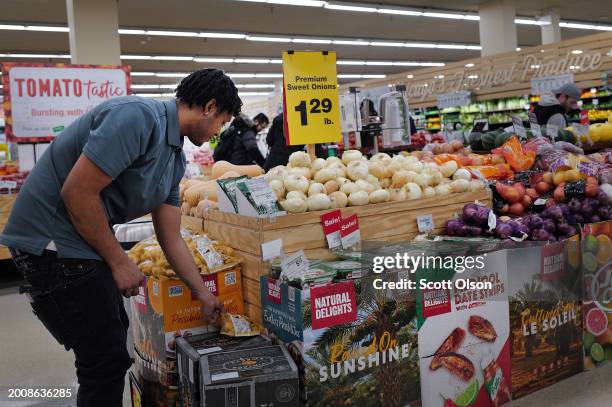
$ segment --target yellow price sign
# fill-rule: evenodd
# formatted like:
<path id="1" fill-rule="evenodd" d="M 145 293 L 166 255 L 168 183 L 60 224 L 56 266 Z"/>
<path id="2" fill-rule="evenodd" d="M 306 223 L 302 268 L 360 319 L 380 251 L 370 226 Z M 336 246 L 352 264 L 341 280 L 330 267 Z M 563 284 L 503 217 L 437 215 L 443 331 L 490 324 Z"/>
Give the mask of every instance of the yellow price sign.
<path id="1" fill-rule="evenodd" d="M 341 138 L 337 73 L 335 52 L 288 51 L 283 53 L 284 95 L 285 136 L 289 145 L 311 144 L 333 142 L 338 142 Z"/>

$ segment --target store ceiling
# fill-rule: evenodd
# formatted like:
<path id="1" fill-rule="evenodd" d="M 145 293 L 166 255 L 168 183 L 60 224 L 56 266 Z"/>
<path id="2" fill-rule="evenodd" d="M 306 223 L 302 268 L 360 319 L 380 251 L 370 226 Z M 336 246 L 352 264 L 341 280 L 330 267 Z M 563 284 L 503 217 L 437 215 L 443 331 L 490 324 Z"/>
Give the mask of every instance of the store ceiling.
<path id="1" fill-rule="evenodd" d="M 264 4 L 232 0 L 119 0 L 119 23 L 122 28 L 154 28 L 178 30 L 213 31 L 334 38 L 363 39 L 387 41 L 420 41 L 430 43 L 454 43 L 479 45 L 478 21 L 473 21 L 364 13 L 308 7 Z M 292 44 L 244 40 L 135 35 L 121 35 L 121 54 L 150 55 L 261 57 L 279 58 L 283 49 L 325 49 L 337 51 L 339 60 L 450 62 L 479 56 L 479 50 L 424 48 L 408 48 L 338 45 Z M 517 15 L 534 17 L 551 7 L 559 7 L 562 19 L 610 25 L 612 17 L 612 0 L 574 0 L 570 2 L 555 0 L 517 0 Z M 19 23 L 67 25 L 65 0 L 2 0 L 0 23 Z M 0 53 L 69 53 L 68 34 L 63 32 L 2 31 L 0 37 Z M 153 61 L 123 60 L 131 65 L 133 71 L 150 71 L 187 72 L 205 66 L 215 66 L 233 73 L 281 73 L 280 64 L 235 64 L 201 63 L 190 61 Z M 481 1 L 444 0 L 440 1 L 402 1 L 398 0 L 368 1 L 356 0 L 351 3 L 381 3 L 405 7 L 435 8 L 471 12 L 476 12 Z M 390 74 L 414 69 L 406 66 L 351 66 L 341 65 L 338 72 L 345 74 Z M 540 41 L 540 26 L 517 25 L 519 46 L 539 45 Z M 177 80 L 171 78 L 135 77 L 135 83 L 172 83 Z M 562 29 L 563 39 L 592 34 L 597 31 L 570 29 Z M 48 59 L 1 58 L 16 61 L 48 62 Z M 261 83 L 263 79 L 236 79 L 238 83 Z M 53 58 L 52 62 L 67 61 Z"/>

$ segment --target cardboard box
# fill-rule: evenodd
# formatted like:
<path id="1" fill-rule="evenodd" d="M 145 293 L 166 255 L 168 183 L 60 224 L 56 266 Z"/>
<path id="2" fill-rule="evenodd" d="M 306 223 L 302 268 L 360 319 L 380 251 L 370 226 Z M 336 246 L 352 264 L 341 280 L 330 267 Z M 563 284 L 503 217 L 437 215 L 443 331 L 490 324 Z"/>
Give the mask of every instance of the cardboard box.
<path id="1" fill-rule="evenodd" d="M 426 288 L 420 286 L 417 299 L 419 363 L 420 367 L 422 403 L 424 407 L 443 407 L 447 398 L 459 405 L 482 406 L 500 405 L 510 401 L 510 352 L 507 289 L 507 274 L 506 253 L 502 250 L 487 253 L 471 250 L 469 241 L 437 245 L 427 256 L 462 258 L 472 257 L 476 265 L 459 273 L 459 268 L 449 262 L 444 266 L 437 265 L 417 269 L 417 280 L 428 283 L 439 282 L 451 282 L 445 286 Z M 464 287 L 468 284 L 481 283 L 481 287 Z"/>
<path id="2" fill-rule="evenodd" d="M 142 384 L 146 405 L 164 405 L 170 397 L 176 403 L 178 384 L 176 353 L 176 338 L 214 331 L 218 328 L 205 326 L 201 314 L 201 305 L 184 283 L 178 279 L 147 277 L 145 283 L 140 287 L 138 296 L 132 298 L 131 304 L 132 318 L 132 328 L 135 352 L 139 355 L 135 358 L 139 374 L 138 378 Z M 242 292 L 241 269 L 237 267 L 228 270 L 208 275 L 202 275 L 205 284 L 222 302 L 227 310 L 234 313 L 245 313 Z M 146 391 L 150 386 L 152 391 Z"/>
<path id="3" fill-rule="evenodd" d="M 582 238 L 581 242 L 582 252 L 583 290 L 584 346 L 584 368 L 589 370 L 601 364 L 609 362 L 612 358 L 612 220 L 595 224 L 585 225 L 582 230 Z"/>
<path id="4" fill-rule="evenodd" d="M 205 355 L 201 358 L 200 369 L 203 384 L 201 406 L 249 406 L 253 407 L 264 406 L 300 407 L 298 391 L 299 385 L 297 367 L 284 347 L 279 345 L 213 353 Z"/>
<path id="5" fill-rule="evenodd" d="M 200 379 L 200 360 L 203 355 L 226 351 L 242 349 L 249 349 L 271 345 L 270 340 L 262 336 L 248 337 L 229 337 L 216 332 L 177 338 L 177 358 L 179 381 L 179 403 L 181 407 L 200 407 L 201 391 L 203 384 Z"/>
<path id="6" fill-rule="evenodd" d="M 310 406 L 405 406 L 418 404 L 420 393 L 415 324 L 415 302 L 408 290 L 373 290 L 372 283 L 379 275 L 366 275 L 359 279 L 316 286 L 301 290 L 267 277 L 260 277 L 262 310 L 264 323 L 269 332 L 283 341 L 297 365 L 300 377 L 300 398 Z M 393 273 L 391 278 L 399 279 L 399 273 Z"/>
<path id="7" fill-rule="evenodd" d="M 507 251 L 507 264 L 509 279 L 510 320 L 512 345 L 511 350 L 512 394 L 515 399 L 546 387 L 578 373 L 582 371 L 583 365 L 582 357 L 581 280 L 580 273 L 573 257 L 579 244 L 577 237 L 570 241 L 547 244 L 535 242 Z"/>

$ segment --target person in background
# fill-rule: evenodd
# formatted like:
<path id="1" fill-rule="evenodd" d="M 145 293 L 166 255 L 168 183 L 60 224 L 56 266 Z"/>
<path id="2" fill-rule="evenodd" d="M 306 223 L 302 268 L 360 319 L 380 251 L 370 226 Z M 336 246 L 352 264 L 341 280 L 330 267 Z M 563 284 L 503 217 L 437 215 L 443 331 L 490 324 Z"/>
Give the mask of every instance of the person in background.
<path id="1" fill-rule="evenodd" d="M 256 164 L 263 168 L 265 159 L 258 147 L 256 138 L 257 134 L 266 128 L 269 123 L 268 117 L 264 113 L 259 113 L 251 120 L 246 114 L 241 114 L 234 119 L 228 129 L 222 133 L 219 144 L 215 149 L 213 157 L 215 161 L 225 160 L 235 165 L 249 165 Z"/>
<path id="2" fill-rule="evenodd" d="M 554 125 L 560 128 L 564 128 L 568 126 L 567 113 L 578 108 L 578 101 L 581 96 L 581 91 L 574 83 L 566 83 L 554 91 L 553 94 L 544 94 L 534 109 L 534 112 L 540 125 Z"/>
<path id="3" fill-rule="evenodd" d="M 263 168 L 266 172 L 270 169 L 279 165 L 287 165 L 289 157 L 293 152 L 300 151 L 304 151 L 305 145 L 299 145 L 287 146 L 284 131 L 283 113 L 279 113 L 274 119 L 266 137 L 266 142 L 269 148 L 269 151 Z M 321 144 L 315 144 L 315 150 L 317 157 L 326 158 Z"/>
<path id="4" fill-rule="evenodd" d="M 232 80 L 219 69 L 202 69 L 183 79 L 176 89 L 176 99 L 161 101 L 133 96 L 113 98 L 98 105 L 65 128 L 43 154 L 21 188 L 0 241 L 10 248 L 14 263 L 27 282 L 20 290 L 27 293 L 34 313 L 56 340 L 68 350 L 74 350 L 78 382 L 77 403 L 79 407 L 122 407 L 125 374 L 132 363 L 126 345 L 129 322 L 121 296 L 136 296 L 144 278 L 137 265 L 131 261 L 115 237 L 112 228 L 113 224 L 121 224 L 151 213 L 157 239 L 171 267 L 201 302 L 204 321 L 215 324 L 223 305 L 205 286 L 190 252 L 181 235 L 181 219 L 179 187 L 186 165 L 182 149 L 184 137 L 198 147 L 219 132 L 222 125 L 240 112 L 242 104 Z"/>

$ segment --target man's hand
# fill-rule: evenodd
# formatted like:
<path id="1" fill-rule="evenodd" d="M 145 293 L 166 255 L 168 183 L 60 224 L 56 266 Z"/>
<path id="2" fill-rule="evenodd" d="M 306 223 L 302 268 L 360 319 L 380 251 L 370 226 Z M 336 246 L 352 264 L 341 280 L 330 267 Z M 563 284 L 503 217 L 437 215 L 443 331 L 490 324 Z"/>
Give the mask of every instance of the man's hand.
<path id="1" fill-rule="evenodd" d="M 201 302 L 204 321 L 210 324 L 215 324 L 219 321 L 220 313 L 223 308 L 219 300 L 206 288 L 192 255 L 182 238 L 180 232 L 181 213 L 179 208 L 170 205 L 164 204 L 152 211 L 153 222 L 157 238 L 169 263 L 180 278 L 185 282 L 192 292 Z"/>
<path id="2" fill-rule="evenodd" d="M 204 323 L 205 322 L 211 325 L 219 325 L 220 321 L 220 315 L 223 310 L 223 304 L 212 294 L 207 290 L 198 295 L 199 301 L 200 299 Z"/>
<path id="3" fill-rule="evenodd" d="M 140 271 L 136 264 L 125 255 L 121 260 L 115 264 L 109 264 L 114 279 L 121 293 L 127 298 L 138 295 L 138 289 L 144 280 L 144 276 Z"/>

